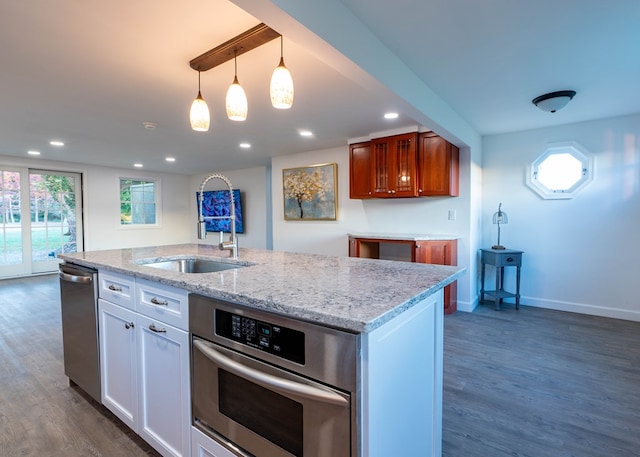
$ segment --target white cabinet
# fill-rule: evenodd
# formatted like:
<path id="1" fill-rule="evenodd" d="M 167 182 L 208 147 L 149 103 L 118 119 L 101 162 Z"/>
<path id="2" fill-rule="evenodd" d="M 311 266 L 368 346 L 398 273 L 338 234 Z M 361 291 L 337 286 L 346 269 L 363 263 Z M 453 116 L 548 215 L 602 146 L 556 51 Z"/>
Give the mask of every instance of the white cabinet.
<path id="1" fill-rule="evenodd" d="M 189 456 L 190 405 L 189 360 L 189 338 L 187 332 L 139 314 L 136 335 L 138 339 L 138 387 L 139 413 L 138 434 L 165 456 Z"/>
<path id="2" fill-rule="evenodd" d="M 122 278 L 106 274 L 107 280 L 101 281 L 99 306 L 100 324 L 101 374 L 103 389 L 103 404 L 162 455 L 169 457 L 186 457 L 190 455 L 190 380 L 188 323 L 187 292 L 162 285 L 155 290 L 152 282 L 142 280 L 140 284 L 132 278 Z M 116 297 L 120 304 L 127 306 L 133 305 L 137 312 L 104 299 L 105 293 L 110 297 L 115 292 L 120 292 Z M 176 322 L 185 328 L 178 328 L 157 317 L 168 316 L 167 321 Z M 170 308 L 162 303 L 157 309 L 153 301 L 163 303 L 167 299 L 171 304 Z M 133 297 L 131 304 L 125 297 Z M 122 290 L 113 291 L 123 285 Z"/>
<path id="3" fill-rule="evenodd" d="M 133 310 L 135 307 L 135 296 L 134 289 L 135 285 L 134 278 L 119 273 L 111 272 L 105 272 L 101 269 L 98 276 L 99 280 L 99 297 L 110 302 L 114 303 Z"/>
<path id="4" fill-rule="evenodd" d="M 136 430 L 137 412 L 137 357 L 135 328 L 137 317 L 136 313 L 107 301 L 99 298 L 99 330 L 102 394 L 102 403 L 130 428 Z"/>
<path id="5" fill-rule="evenodd" d="M 136 311 L 149 317 L 156 319 L 184 330 L 188 330 L 188 293 L 184 290 L 169 286 L 141 279 L 136 279 L 135 287 L 136 291 Z"/>
<path id="6" fill-rule="evenodd" d="M 232 453 L 196 428 L 192 426 L 191 431 L 191 446 L 192 452 L 191 457 L 236 457 L 236 455 Z"/>

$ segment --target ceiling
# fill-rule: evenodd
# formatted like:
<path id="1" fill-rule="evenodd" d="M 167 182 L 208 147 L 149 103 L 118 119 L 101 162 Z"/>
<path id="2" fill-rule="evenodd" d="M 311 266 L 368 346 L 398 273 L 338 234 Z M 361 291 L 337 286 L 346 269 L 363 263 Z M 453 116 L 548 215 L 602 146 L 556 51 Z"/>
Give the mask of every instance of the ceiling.
<path id="1" fill-rule="evenodd" d="M 329 64 L 311 43 L 292 40 L 284 29 L 284 60 L 294 76 L 296 96 L 291 110 L 275 110 L 270 106 L 268 91 L 269 77 L 279 60 L 280 44 L 275 40 L 238 57 L 238 77 L 249 98 L 249 114 L 246 122 L 227 121 L 224 111 L 225 91 L 233 79 L 233 60 L 202 74 L 202 93 L 212 112 L 212 128 L 207 132 L 192 132 L 188 120 L 189 105 L 197 93 L 197 73 L 188 66 L 190 60 L 261 22 L 227 0 L 185 0 L 181 1 L 113 0 L 106 2 L 32 0 L 19 2 L 3 0 L 0 27 L 0 155 L 26 157 L 29 150 L 41 151 L 40 159 L 129 168 L 139 161 L 145 170 L 189 174 L 266 165 L 270 157 L 344 145 L 350 139 L 417 123 L 402 111 L 404 106 L 390 90 L 372 91 L 370 86 Z M 640 112 L 640 3 L 636 0 L 540 0 L 533 2 L 506 0 L 394 0 L 341 0 L 379 40 L 480 135 L 490 135 Z M 542 112 L 530 103 L 537 95 L 566 88 L 578 91 L 570 105 L 555 114 Z M 384 120 L 381 114 L 392 109 L 401 110 L 398 120 Z M 304 139 L 297 132 L 309 128 L 315 135 Z M 53 138 L 65 142 L 63 148 L 48 145 Z M 237 145 L 245 140 L 253 146 L 245 151 Z"/>

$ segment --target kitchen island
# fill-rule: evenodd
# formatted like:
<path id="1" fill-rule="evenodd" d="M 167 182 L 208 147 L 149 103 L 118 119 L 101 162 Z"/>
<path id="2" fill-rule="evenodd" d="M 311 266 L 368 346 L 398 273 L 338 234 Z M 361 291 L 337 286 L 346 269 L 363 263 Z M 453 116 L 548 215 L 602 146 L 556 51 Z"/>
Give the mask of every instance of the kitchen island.
<path id="1" fill-rule="evenodd" d="M 354 360 L 354 387 L 345 389 L 350 396 L 352 427 L 350 451 L 344 454 L 353 457 L 385 457 L 389 455 L 439 455 L 441 447 L 442 375 L 442 288 L 464 275 L 464 268 L 403 262 L 241 249 L 236 262 L 215 247 L 208 245 L 184 244 L 167 246 L 99 251 L 59 255 L 65 261 L 95 268 L 105 277 L 115 274 L 130 279 L 135 286 L 152 284 L 238 305 L 251 310 L 269 313 L 343 332 L 355 339 L 355 350 L 345 356 Z M 185 258 L 208 259 L 234 263 L 239 267 L 216 272 L 193 274 L 154 268 L 152 263 Z M 191 455 L 198 455 L 195 448 L 202 435 L 193 427 Z M 310 457 L 330 455 L 306 448 L 303 455 Z M 207 449 L 212 456 L 234 455 L 225 450 Z M 157 329 L 156 323 L 144 321 L 146 326 Z M 124 320 L 126 328 L 133 327 L 133 321 Z M 170 450 L 164 455 L 185 455 Z"/>

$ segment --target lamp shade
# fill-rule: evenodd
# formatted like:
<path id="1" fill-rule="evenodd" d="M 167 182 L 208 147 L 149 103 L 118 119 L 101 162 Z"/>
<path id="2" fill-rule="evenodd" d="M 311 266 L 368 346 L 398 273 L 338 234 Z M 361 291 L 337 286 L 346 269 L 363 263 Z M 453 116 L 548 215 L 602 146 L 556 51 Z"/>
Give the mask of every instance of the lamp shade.
<path id="1" fill-rule="evenodd" d="M 248 104 L 246 95 L 236 76 L 232 84 L 229 88 L 226 95 L 226 110 L 228 118 L 235 121 L 242 121 L 246 120 L 248 111 Z"/>
<path id="2" fill-rule="evenodd" d="M 206 101 L 202 97 L 199 90 L 197 96 L 194 100 L 191 106 L 190 113 L 190 121 L 192 129 L 196 131 L 208 131 L 210 126 L 210 113 Z"/>
<path id="3" fill-rule="evenodd" d="M 281 57 L 279 64 L 274 70 L 271 78 L 270 89 L 270 95 L 272 106 L 278 109 L 288 109 L 292 106 L 294 98 L 294 91 L 293 80 L 290 72 L 285 66 L 283 58 Z"/>
<path id="4" fill-rule="evenodd" d="M 571 90 L 566 90 L 564 91 L 559 91 L 546 94 L 537 97 L 532 100 L 532 103 L 542 110 L 548 112 L 554 113 L 567 105 L 577 93 Z"/>

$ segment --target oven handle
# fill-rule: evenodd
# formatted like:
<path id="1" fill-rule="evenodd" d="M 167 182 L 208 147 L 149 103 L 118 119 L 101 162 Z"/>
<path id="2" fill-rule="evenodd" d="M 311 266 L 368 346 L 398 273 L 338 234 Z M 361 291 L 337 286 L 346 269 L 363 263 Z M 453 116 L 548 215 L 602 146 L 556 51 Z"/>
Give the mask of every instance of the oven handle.
<path id="1" fill-rule="evenodd" d="M 194 339 L 192 344 L 208 358 L 230 372 L 253 382 L 263 387 L 286 393 L 340 406 L 348 407 L 349 401 L 343 397 L 336 393 L 277 377 L 243 365 L 225 356 L 211 346 L 211 344 L 204 341 Z"/>

